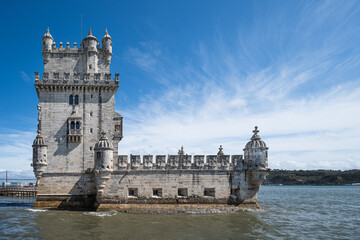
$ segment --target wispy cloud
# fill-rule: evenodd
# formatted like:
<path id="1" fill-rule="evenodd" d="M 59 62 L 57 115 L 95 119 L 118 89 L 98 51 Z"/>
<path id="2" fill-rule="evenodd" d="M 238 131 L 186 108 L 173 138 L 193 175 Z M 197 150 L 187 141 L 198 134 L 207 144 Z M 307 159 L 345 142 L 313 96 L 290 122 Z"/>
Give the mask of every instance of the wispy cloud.
<path id="1" fill-rule="evenodd" d="M 22 79 L 26 82 L 31 82 L 33 79 L 29 76 L 30 75 L 24 72 L 25 71 L 20 71 L 19 74 Z"/>
<path id="2" fill-rule="evenodd" d="M 134 56 L 133 62 L 144 71 L 148 71 L 154 79 L 166 76 L 168 80 L 165 88 L 142 97 L 136 109 L 118 109 L 125 117 L 124 133 L 125 137 L 119 146 L 120 152 L 124 154 L 131 152 L 140 154 L 155 153 L 175 153 L 182 144 L 189 154 L 216 154 L 218 145 L 222 144 L 228 154 L 242 153 L 243 148 L 250 137 L 253 125 L 259 125 L 263 137 L 270 148 L 270 157 L 269 164 L 271 168 L 308 169 L 326 168 L 339 169 L 360 168 L 360 125 L 360 80 L 354 74 L 350 75 L 360 63 L 360 53 L 356 45 L 337 43 L 349 41 L 352 37 L 347 31 L 337 27 L 333 31 L 323 34 L 323 38 L 332 38 L 320 47 L 314 43 L 312 39 L 300 39 L 301 43 L 297 50 L 292 48 L 281 53 L 273 53 L 274 58 L 263 66 L 251 66 L 244 56 L 252 56 L 251 63 L 260 59 L 251 49 L 260 42 L 253 42 L 251 46 L 241 46 L 235 50 L 222 41 L 218 41 L 216 47 L 200 43 L 198 49 L 192 53 L 198 59 L 190 64 L 176 61 L 175 55 L 172 62 L 145 49 L 138 49 Z M 306 29 L 309 20 L 298 21 L 300 29 L 310 31 L 321 28 L 329 14 L 337 15 L 337 11 L 328 12 L 328 7 L 337 7 L 333 5 L 306 11 L 297 17 L 303 19 L 316 16 L 323 17 Z M 353 14 L 353 8 L 345 8 L 337 18 L 343 27 L 349 20 L 347 14 Z M 144 56 L 143 60 L 152 64 L 150 69 L 134 59 Z M 336 24 L 332 20 L 329 24 Z M 244 42 L 241 38 L 238 43 Z M 305 32 L 302 36 L 310 34 Z"/>
<path id="3" fill-rule="evenodd" d="M 30 164 L 32 161 L 32 142 L 36 134 L 33 132 L 20 131 L 12 129 L 1 129 L 0 140 L 0 168 L 7 170 L 31 170 Z"/>

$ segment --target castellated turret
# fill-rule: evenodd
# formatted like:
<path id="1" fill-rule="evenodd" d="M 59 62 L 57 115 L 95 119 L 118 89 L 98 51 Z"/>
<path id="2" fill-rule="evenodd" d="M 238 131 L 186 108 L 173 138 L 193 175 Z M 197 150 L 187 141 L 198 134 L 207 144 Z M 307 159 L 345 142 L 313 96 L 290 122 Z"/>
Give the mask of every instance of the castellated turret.
<path id="1" fill-rule="evenodd" d="M 95 145 L 95 149 L 94 147 L 95 153 L 95 169 L 99 171 L 113 171 L 113 146 L 112 144 L 105 135 L 107 133 L 103 132 L 102 131 L 102 135 L 98 142 Z"/>
<path id="2" fill-rule="evenodd" d="M 89 31 L 88 36 L 87 36 L 83 39 L 81 44 L 84 49 L 84 50 L 89 51 L 97 52 L 97 47 L 98 41 L 96 37 L 92 35 L 92 32 L 90 27 Z"/>
<path id="3" fill-rule="evenodd" d="M 50 55 L 49 53 L 51 52 L 53 43 L 53 38 L 50 33 L 49 30 L 49 28 L 47 28 L 47 31 L 42 38 L 43 46 L 43 52 L 42 54 L 44 58 L 44 64 L 45 64 L 49 61 Z"/>
<path id="4" fill-rule="evenodd" d="M 106 182 L 110 179 L 112 171 L 113 171 L 113 146 L 111 142 L 107 139 L 106 134 L 103 130 L 101 138 L 99 140 L 95 145 L 94 152 L 95 150 L 95 164 L 94 168 L 96 185 L 97 189 L 97 199 L 99 203 L 100 199 L 100 198 L 106 186 Z"/>
<path id="5" fill-rule="evenodd" d="M 33 161 L 32 165 L 34 172 L 35 175 L 38 180 L 41 178 L 42 173 L 46 170 L 47 164 L 47 145 L 46 145 L 43 137 L 38 130 L 38 134 L 35 139 L 32 146 L 33 148 Z"/>
<path id="6" fill-rule="evenodd" d="M 259 131 L 257 126 L 255 126 L 255 130 L 252 132 L 254 133 L 250 140 L 246 145 L 244 149 L 244 155 L 245 163 L 247 164 L 249 168 L 267 168 L 268 166 L 268 149 L 269 149 L 266 145 L 264 141 L 262 141 L 260 135 L 258 135 Z"/>
<path id="7" fill-rule="evenodd" d="M 111 62 L 112 52 L 112 39 L 108 33 L 107 29 L 105 29 L 105 34 L 101 41 L 102 42 L 102 46 L 105 57 L 108 64 L 112 63 Z"/>

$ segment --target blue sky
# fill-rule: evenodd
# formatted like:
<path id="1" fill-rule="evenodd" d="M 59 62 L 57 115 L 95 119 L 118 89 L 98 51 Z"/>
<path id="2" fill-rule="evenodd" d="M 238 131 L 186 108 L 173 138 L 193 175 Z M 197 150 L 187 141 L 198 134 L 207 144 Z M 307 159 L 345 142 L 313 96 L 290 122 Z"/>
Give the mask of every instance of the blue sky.
<path id="1" fill-rule="evenodd" d="M 56 43 L 81 42 L 81 12 L 83 16 L 82 37 L 86 36 L 89 26 L 99 40 L 107 27 L 113 40 L 112 73 L 120 73 L 120 87 L 116 95 L 116 110 L 124 116 L 124 138 L 119 145 L 119 153 L 124 154 L 175 154 L 182 144 L 188 154 L 216 154 L 218 146 L 222 144 L 226 154 L 241 154 L 244 146 L 251 136 L 253 127 L 258 124 L 262 138 L 270 148 L 269 163 L 270 168 L 291 169 L 347 169 L 360 168 L 360 28 L 360 1 L 183 1 L 8 1 L 3 3 L 0 11 L 2 55 L 0 59 L 2 75 L 0 133 L 0 169 L 15 170 L 30 170 L 31 154 L 31 145 L 36 133 L 38 100 L 34 86 L 34 72 L 43 72 L 42 45 L 41 39 L 48 26 Z"/>

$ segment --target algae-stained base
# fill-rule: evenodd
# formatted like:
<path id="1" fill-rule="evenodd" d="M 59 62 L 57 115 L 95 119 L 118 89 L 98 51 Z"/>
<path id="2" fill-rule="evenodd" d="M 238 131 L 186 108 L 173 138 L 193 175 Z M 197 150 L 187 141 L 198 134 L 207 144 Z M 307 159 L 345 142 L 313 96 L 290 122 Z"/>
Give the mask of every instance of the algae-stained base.
<path id="1" fill-rule="evenodd" d="M 63 201 L 36 201 L 32 207 L 33 208 L 59 208 L 62 202 Z"/>
<path id="2" fill-rule="evenodd" d="M 142 214 L 169 214 L 190 213 L 201 214 L 222 213 L 226 213 L 235 212 L 248 209 L 260 209 L 260 205 L 257 203 L 249 203 L 237 205 L 219 204 L 114 204 L 104 203 L 99 205 L 97 211 L 115 210 L 121 212 L 127 213 Z"/>
<path id="3" fill-rule="evenodd" d="M 102 203 L 96 208 L 92 208 L 88 205 L 84 205 L 83 202 L 77 202 L 59 201 L 55 200 L 51 201 L 47 200 L 37 200 L 33 206 L 33 208 L 45 208 L 63 210 L 74 210 L 101 211 L 114 210 L 125 213 L 142 214 L 203 214 L 224 213 L 228 213 L 251 209 L 260 209 L 260 205 L 257 201 L 245 202 L 238 205 L 220 204 L 130 204 L 108 203 Z"/>

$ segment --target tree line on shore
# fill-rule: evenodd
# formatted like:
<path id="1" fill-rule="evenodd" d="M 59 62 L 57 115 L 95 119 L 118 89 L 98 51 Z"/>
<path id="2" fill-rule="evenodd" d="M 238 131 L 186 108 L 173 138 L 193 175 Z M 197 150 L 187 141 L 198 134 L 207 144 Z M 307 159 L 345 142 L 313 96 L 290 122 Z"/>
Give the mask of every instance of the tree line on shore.
<path id="1" fill-rule="evenodd" d="M 360 183 L 360 170 L 349 170 L 345 171 L 337 170 L 280 170 L 276 169 L 271 171 L 264 182 L 263 185 L 317 185 L 343 185 L 347 184 Z"/>

